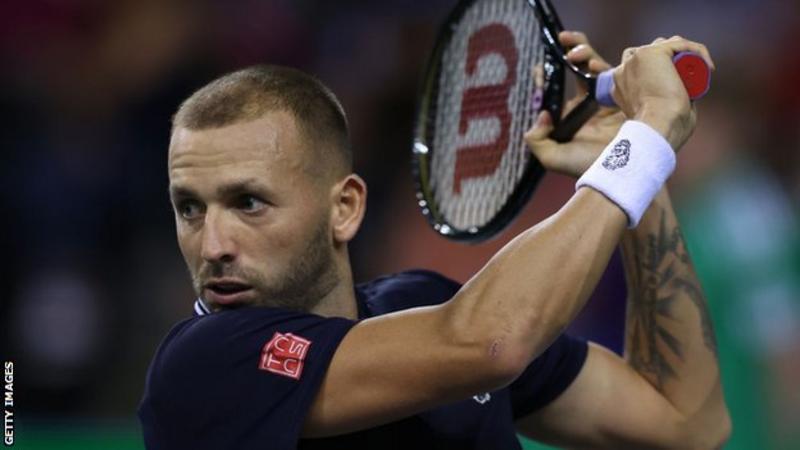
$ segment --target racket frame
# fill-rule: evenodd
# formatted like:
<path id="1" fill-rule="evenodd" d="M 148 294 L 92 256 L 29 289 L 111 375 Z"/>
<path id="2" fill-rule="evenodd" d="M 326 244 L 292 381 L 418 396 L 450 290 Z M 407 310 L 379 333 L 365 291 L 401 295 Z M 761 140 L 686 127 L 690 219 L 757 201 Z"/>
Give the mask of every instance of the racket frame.
<path id="1" fill-rule="evenodd" d="M 555 9 L 549 0 L 527 0 L 528 4 L 534 9 L 539 20 L 543 37 L 551 53 L 559 59 L 561 65 L 569 69 L 587 89 L 584 97 L 565 117 L 561 118 L 561 102 L 558 108 L 553 108 L 551 104 L 546 106 L 553 120 L 554 129 L 549 138 L 562 143 L 571 140 L 577 131 L 597 112 L 599 105 L 594 97 L 597 83 L 597 77 L 583 70 L 568 59 L 565 52 L 558 39 L 559 33 L 565 30 Z M 563 95 L 559 101 L 563 102 Z"/>

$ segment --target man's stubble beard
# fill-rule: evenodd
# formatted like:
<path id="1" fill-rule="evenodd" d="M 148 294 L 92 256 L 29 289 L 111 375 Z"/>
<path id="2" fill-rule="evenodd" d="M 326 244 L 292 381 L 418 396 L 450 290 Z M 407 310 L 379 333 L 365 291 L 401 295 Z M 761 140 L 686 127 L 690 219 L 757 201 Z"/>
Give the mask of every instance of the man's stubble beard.
<path id="1" fill-rule="evenodd" d="M 339 283 L 340 279 L 334 260 L 333 250 L 329 241 L 329 228 L 327 222 L 321 221 L 304 250 L 296 255 L 285 267 L 286 272 L 275 276 L 274 280 L 269 280 L 261 274 L 253 270 L 226 263 L 205 263 L 198 274 L 192 276 L 194 289 L 198 296 L 202 297 L 203 285 L 206 280 L 212 277 L 230 277 L 237 278 L 251 285 L 255 291 L 257 296 L 252 305 L 284 308 L 309 313 Z"/>

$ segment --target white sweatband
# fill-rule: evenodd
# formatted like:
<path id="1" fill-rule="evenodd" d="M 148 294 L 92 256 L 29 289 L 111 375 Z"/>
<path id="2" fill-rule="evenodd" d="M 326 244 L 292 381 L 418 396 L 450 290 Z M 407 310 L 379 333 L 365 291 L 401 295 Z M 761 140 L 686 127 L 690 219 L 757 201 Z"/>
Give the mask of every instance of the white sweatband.
<path id="1" fill-rule="evenodd" d="M 629 228 L 635 227 L 650 204 L 674 169 L 676 164 L 675 152 L 664 137 L 643 122 L 628 120 L 623 124 L 617 135 L 576 183 L 576 190 L 586 185 L 598 191 L 621 208 L 627 215 Z"/>

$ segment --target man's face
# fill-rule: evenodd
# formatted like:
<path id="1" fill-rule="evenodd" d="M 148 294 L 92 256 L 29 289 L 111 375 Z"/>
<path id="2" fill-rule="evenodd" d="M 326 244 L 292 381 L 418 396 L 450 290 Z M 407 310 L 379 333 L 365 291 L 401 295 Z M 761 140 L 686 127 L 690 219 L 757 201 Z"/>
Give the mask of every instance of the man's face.
<path id="1" fill-rule="evenodd" d="M 213 308 L 231 307 L 247 304 L 278 306 L 308 311 L 337 283 L 330 226 L 329 186 L 309 171 L 313 161 L 312 152 L 305 148 L 293 116 L 288 112 L 274 111 L 255 120 L 207 130 L 192 130 L 178 128 L 173 132 L 168 160 L 171 198 L 174 207 L 179 245 L 191 274 L 196 292 Z"/>

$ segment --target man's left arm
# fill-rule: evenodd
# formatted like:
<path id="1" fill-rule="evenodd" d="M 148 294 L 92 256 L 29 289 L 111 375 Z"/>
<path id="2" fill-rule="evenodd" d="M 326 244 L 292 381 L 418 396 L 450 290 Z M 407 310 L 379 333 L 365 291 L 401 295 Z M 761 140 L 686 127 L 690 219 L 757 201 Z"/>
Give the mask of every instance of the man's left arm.
<path id="1" fill-rule="evenodd" d="M 541 409 L 519 419 L 516 424 L 519 431 L 541 441 L 575 448 L 611 448 L 704 449 L 720 447 L 730 435 L 731 426 L 721 387 L 715 341 L 706 302 L 690 260 L 666 187 L 656 197 L 635 229 L 627 231 L 621 243 L 628 287 L 625 357 L 621 357 L 598 345 L 590 343 L 586 361 L 575 379 L 557 398 Z M 549 170 L 579 178 L 618 131 L 625 117 L 620 111 L 602 108 L 578 132 L 570 142 L 558 143 L 548 138 L 553 128 L 552 120 L 540 120 L 526 133 L 525 140 L 539 161 Z M 558 35 L 563 46 L 573 49 L 566 55 L 574 64 L 584 64 L 597 73 L 611 67 L 591 46 L 584 33 L 565 31 Z M 579 94 L 570 104 L 575 105 L 580 98 Z"/>
<path id="2" fill-rule="evenodd" d="M 591 343 L 586 363 L 577 378 L 563 394 L 545 408 L 518 421 L 518 429 L 525 434 L 552 444 L 590 448 L 719 448 L 729 436 L 731 427 L 721 388 L 715 340 L 705 299 L 690 261 L 667 191 L 663 190 L 651 205 L 637 228 L 627 232 L 621 243 L 628 284 L 625 359 L 597 345 Z"/>

